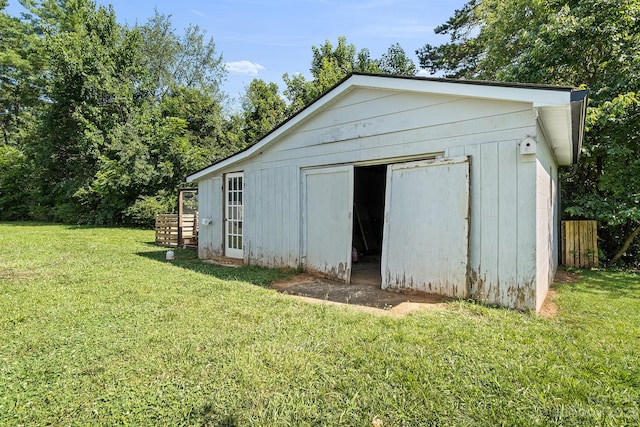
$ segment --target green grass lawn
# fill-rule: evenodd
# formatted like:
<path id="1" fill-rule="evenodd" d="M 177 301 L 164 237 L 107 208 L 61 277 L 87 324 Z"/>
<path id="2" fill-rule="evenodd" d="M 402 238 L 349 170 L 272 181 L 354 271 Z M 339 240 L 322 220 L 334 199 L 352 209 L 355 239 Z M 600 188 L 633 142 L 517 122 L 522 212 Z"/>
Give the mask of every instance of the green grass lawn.
<path id="1" fill-rule="evenodd" d="M 640 275 L 610 271 L 584 272 L 580 283 L 558 285 L 558 315 L 552 319 L 459 301 L 450 303 L 444 310 L 422 311 L 402 318 L 382 317 L 338 306 L 310 304 L 270 291 L 266 285 L 286 273 L 252 267 L 228 268 L 199 262 L 192 251 L 177 250 L 177 261 L 165 262 L 165 250 L 154 245 L 152 231 L 2 223 L 0 227 L 0 425 L 344 425 L 369 426 L 377 418 L 386 426 L 413 425 L 554 425 L 599 426 L 640 425 Z"/>

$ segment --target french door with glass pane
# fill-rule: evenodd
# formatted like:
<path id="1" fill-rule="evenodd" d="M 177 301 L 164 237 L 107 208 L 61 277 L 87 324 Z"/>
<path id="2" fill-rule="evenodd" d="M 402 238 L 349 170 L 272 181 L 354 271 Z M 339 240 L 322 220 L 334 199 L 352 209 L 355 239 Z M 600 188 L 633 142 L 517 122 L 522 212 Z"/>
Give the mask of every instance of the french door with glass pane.
<path id="1" fill-rule="evenodd" d="M 231 173 L 226 175 L 225 184 L 226 201 L 225 214 L 225 256 L 236 258 L 243 258 L 243 190 L 244 186 L 243 177 L 243 173 Z"/>

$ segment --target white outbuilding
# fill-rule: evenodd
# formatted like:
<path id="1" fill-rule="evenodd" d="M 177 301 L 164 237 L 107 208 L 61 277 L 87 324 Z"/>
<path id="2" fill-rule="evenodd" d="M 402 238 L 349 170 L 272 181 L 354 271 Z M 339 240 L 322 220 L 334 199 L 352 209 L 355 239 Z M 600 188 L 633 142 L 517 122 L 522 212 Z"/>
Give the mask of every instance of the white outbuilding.
<path id="1" fill-rule="evenodd" d="M 291 267 L 350 283 L 356 262 L 375 266 L 382 288 L 406 289 L 476 300 L 521 310 L 540 310 L 558 265 L 559 231 L 559 198 L 558 167 L 577 163 L 581 148 L 587 97 L 586 91 L 565 87 L 353 73 L 251 147 L 189 176 L 186 181 L 198 183 L 200 219 L 199 258 L 228 257 L 244 259 L 244 263 L 272 267 Z"/>

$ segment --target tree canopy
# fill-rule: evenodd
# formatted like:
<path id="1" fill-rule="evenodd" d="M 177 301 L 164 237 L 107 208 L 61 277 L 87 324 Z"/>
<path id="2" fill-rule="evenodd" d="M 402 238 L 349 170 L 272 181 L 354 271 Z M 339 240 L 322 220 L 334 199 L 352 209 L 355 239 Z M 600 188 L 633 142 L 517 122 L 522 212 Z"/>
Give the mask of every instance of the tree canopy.
<path id="1" fill-rule="evenodd" d="M 436 28 L 437 33 L 450 36 L 449 42 L 439 46 L 426 45 L 417 51 L 421 66 L 433 73 L 441 73 L 449 77 L 566 85 L 589 88 L 590 98 L 582 160 L 576 170 L 564 171 L 562 184 L 564 213 L 567 218 L 582 218 L 597 219 L 601 226 L 601 245 L 606 259 L 613 263 L 629 251 L 629 261 L 637 258 L 638 249 L 629 250 L 634 238 L 640 231 L 640 156 L 640 136 L 638 129 L 640 106 L 637 95 L 640 91 L 640 2 L 636 0 L 574 0 L 570 1 L 546 0 L 531 1 L 519 0 L 471 0 L 444 24 Z"/>
<path id="2" fill-rule="evenodd" d="M 286 86 L 284 93 L 290 102 L 292 113 L 307 105 L 352 72 L 386 73 L 400 75 L 416 75 L 417 69 L 412 60 L 407 57 L 405 52 L 398 43 L 393 45 L 378 59 L 372 59 L 369 50 L 364 48 L 357 52 L 355 45 L 347 43 L 346 37 L 339 37 L 335 48 L 328 39 L 322 46 L 312 46 L 313 57 L 310 71 L 313 78 L 309 82 L 300 73 L 291 76 L 287 73 L 283 76 Z"/>
<path id="3" fill-rule="evenodd" d="M 175 211 L 178 188 L 188 174 L 234 153 L 255 142 L 353 71 L 395 72 L 410 73 L 416 70 L 399 45 L 395 45 L 379 60 L 372 59 L 367 49 L 358 50 L 342 36 L 335 47 L 328 41 L 312 48 L 311 72 L 313 79 L 308 81 L 300 75 L 284 76 L 286 100 L 276 84 L 256 79 L 247 86 L 240 111 L 230 113 L 226 106 L 227 99 L 221 87 L 226 78 L 226 70 L 213 40 L 196 26 L 189 26 L 179 33 L 173 28 L 170 17 L 157 12 L 145 23 L 128 26 L 119 24 L 111 7 L 98 6 L 93 0 L 19 0 L 27 12 L 16 18 L 6 14 L 7 0 L 0 0 L 0 131 L 0 220 L 31 219 L 78 223 L 151 225 L 156 213 Z"/>
<path id="4" fill-rule="evenodd" d="M 4 11 L 6 0 L 1 3 L 0 19 L 6 29 L 0 32 L 1 42 L 9 48 L 0 57 L 3 143 L 0 152 L 0 219 L 28 218 L 103 224 L 128 223 L 147 223 L 155 211 L 173 210 L 176 190 L 188 173 L 228 154 L 227 149 L 221 149 L 223 97 L 219 86 L 226 73 L 212 40 L 196 27 L 188 27 L 182 37 L 175 35 L 168 17 L 156 13 L 146 24 L 130 27 L 118 24 L 113 8 L 100 6 L 89 0 L 23 1 L 22 5 L 30 12 L 19 19 L 8 16 Z"/>

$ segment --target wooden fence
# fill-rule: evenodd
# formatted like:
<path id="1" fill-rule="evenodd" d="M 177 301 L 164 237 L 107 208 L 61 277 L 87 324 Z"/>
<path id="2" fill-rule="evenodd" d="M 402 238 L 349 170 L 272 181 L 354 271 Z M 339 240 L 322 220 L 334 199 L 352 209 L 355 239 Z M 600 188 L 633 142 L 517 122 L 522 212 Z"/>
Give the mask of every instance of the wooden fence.
<path id="1" fill-rule="evenodd" d="M 198 222 L 198 218 L 197 214 L 182 214 L 182 221 L 179 221 L 179 214 L 161 214 L 156 216 L 155 233 L 155 238 L 156 244 L 167 246 L 192 245 L 197 244 Z"/>
<path id="2" fill-rule="evenodd" d="M 597 267 L 599 262 L 598 256 L 597 239 L 597 222 L 592 220 L 583 220 L 581 221 L 562 221 L 562 264 L 569 267 L 584 268 Z"/>

